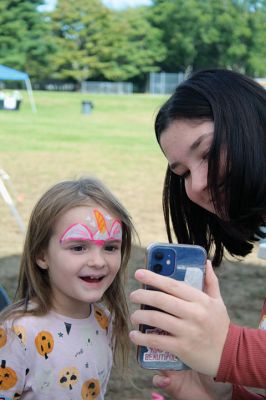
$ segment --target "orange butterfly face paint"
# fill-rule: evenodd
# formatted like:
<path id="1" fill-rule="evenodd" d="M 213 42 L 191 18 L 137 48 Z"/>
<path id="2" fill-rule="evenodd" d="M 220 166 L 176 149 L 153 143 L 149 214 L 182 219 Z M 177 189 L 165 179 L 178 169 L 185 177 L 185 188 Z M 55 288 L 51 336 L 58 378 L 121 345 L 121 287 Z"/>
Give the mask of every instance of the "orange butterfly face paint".
<path id="1" fill-rule="evenodd" d="M 78 222 L 68 227 L 60 239 L 61 244 L 67 241 L 92 241 L 96 244 L 101 245 L 107 241 L 122 241 L 122 225 L 120 220 L 114 218 L 105 210 L 101 208 L 89 208 L 89 214 L 84 222 Z"/>

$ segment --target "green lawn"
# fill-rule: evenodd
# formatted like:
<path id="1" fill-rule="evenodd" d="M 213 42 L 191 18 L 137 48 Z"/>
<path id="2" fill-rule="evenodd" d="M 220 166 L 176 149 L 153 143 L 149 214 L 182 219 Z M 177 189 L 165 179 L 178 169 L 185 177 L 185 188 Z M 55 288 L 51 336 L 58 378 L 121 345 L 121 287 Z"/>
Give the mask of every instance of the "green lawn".
<path id="1" fill-rule="evenodd" d="M 24 92 L 21 110 L 17 112 L 11 111 L 0 111 L 1 127 L 0 138 L 2 151 L 9 150 L 12 141 L 12 151 L 47 151 L 65 151 L 70 150 L 75 146 L 79 146 L 85 143 L 100 143 L 101 147 L 113 146 L 125 149 L 129 146 L 139 147 L 143 151 L 152 151 L 155 143 L 152 132 L 154 115 L 160 105 L 163 101 L 163 97 L 143 95 L 105 95 L 53 92 L 33 92 L 37 107 L 37 113 L 33 114 L 30 108 L 27 93 Z M 93 102 L 94 108 L 90 115 L 81 114 L 81 106 L 82 100 L 89 100 Z"/>
<path id="2" fill-rule="evenodd" d="M 22 91 L 23 101 L 19 111 L 0 111 L 0 167 L 9 173 L 14 186 L 19 195 L 24 198 L 23 202 L 18 204 L 18 208 L 26 224 L 31 209 L 39 196 L 52 184 L 60 180 L 84 175 L 92 175 L 101 178 L 121 200 L 131 213 L 143 244 L 153 240 L 165 238 L 161 207 L 161 192 L 166 162 L 155 139 L 153 127 L 156 112 L 167 97 L 138 94 L 130 95 L 102 95 L 78 93 L 35 91 L 34 96 L 37 108 L 37 114 L 32 113 L 27 92 Z M 22 239 L 15 222 L 4 202 L 0 199 L 0 215 L 2 223 L 7 224 L 8 229 L 0 235 L 0 254 L 13 254 L 20 251 Z M 94 106 L 91 115 L 82 114 L 82 100 L 91 100 Z"/>

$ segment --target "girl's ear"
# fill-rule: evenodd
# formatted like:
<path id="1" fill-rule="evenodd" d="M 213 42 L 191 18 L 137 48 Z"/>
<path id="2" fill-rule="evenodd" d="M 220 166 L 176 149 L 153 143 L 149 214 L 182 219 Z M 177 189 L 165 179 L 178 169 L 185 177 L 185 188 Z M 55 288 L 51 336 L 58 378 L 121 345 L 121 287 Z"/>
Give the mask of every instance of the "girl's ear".
<path id="1" fill-rule="evenodd" d="M 36 257 L 36 262 L 38 266 L 42 269 L 48 269 L 48 267 L 46 255 L 45 251 L 43 251 L 38 255 L 40 256 Z"/>

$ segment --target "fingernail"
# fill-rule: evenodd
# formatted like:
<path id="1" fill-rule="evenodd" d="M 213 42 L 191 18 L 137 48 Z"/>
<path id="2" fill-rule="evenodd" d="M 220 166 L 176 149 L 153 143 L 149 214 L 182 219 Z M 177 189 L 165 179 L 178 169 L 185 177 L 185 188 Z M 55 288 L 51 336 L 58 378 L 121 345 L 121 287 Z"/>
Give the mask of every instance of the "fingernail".
<path id="1" fill-rule="evenodd" d="M 160 377 L 160 378 L 157 382 L 156 386 L 163 389 L 164 388 L 170 384 L 170 378 L 168 377 Z"/>
<path id="2" fill-rule="evenodd" d="M 142 269 L 138 270 L 135 272 L 135 277 L 138 279 L 140 279 L 144 277 L 145 275 L 145 274 L 144 270 L 140 270 Z"/>
<path id="3" fill-rule="evenodd" d="M 138 331 L 134 330 L 133 330 L 129 332 L 129 335 L 130 339 L 134 339 L 138 333 Z"/>

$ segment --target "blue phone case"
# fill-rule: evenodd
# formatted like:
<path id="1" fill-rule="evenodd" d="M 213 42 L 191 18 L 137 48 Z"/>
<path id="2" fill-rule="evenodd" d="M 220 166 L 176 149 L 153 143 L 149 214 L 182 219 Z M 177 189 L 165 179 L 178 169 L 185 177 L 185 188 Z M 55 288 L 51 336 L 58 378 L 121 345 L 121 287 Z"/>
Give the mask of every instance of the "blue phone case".
<path id="1" fill-rule="evenodd" d="M 202 290 L 204 281 L 205 268 L 207 257 L 205 249 L 200 246 L 193 245 L 153 243 L 147 248 L 146 257 L 146 268 L 161 275 L 167 276 L 180 281 L 183 281 L 195 288 Z M 190 369 L 182 361 L 172 354 L 158 349 L 154 349 L 143 346 L 138 346 L 137 356 L 138 362 L 144 369 L 179 370 Z M 167 335 L 168 333 L 157 328 L 145 325 L 140 325 L 140 331 L 149 334 L 157 333 L 155 334 Z M 152 307 L 143 305 L 141 309 L 152 309 Z M 148 286 L 143 287 L 148 290 L 154 290 Z"/>

